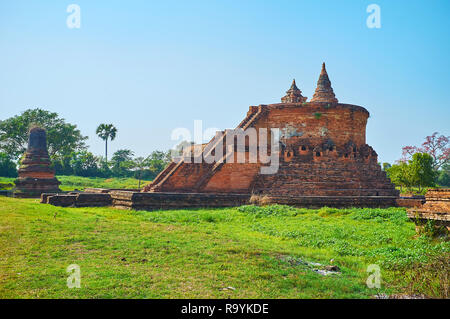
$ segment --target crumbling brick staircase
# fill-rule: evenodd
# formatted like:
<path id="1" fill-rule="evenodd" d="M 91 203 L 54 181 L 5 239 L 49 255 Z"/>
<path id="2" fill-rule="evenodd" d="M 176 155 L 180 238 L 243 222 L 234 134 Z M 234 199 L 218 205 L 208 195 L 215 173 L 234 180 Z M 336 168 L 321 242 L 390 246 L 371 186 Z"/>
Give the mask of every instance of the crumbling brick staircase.
<path id="1" fill-rule="evenodd" d="M 163 190 L 164 183 L 180 169 L 185 164 L 182 158 L 178 163 L 172 162 L 156 177 L 154 181 L 143 189 L 143 192 L 157 192 Z M 227 157 L 230 156 L 230 152 L 225 152 L 222 159 L 213 164 L 211 169 L 208 170 L 196 183 L 191 192 L 198 192 L 206 186 L 208 182 L 223 165 Z M 237 127 L 245 130 L 253 125 L 264 112 L 263 106 L 261 105 L 252 109 Z M 205 156 L 210 154 L 215 148 L 215 147 L 221 143 L 225 146 L 227 131 L 225 131 L 221 138 L 213 144 L 214 138 L 208 143 L 204 150 Z"/>

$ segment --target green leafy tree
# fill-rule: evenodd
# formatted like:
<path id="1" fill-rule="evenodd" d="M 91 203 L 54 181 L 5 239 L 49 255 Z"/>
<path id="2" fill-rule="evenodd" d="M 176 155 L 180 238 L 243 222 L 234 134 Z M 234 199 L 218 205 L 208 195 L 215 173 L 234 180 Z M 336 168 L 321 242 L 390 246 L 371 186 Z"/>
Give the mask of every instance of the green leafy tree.
<path id="1" fill-rule="evenodd" d="M 17 169 L 16 165 L 6 153 L 2 152 L 0 152 L 0 176 L 7 177 L 17 177 Z"/>
<path id="2" fill-rule="evenodd" d="M 149 174 L 148 178 L 152 179 L 156 177 L 170 162 L 171 161 L 170 156 L 170 151 L 166 152 L 160 151 L 153 151 L 149 156 L 147 159 L 149 171 Z"/>
<path id="3" fill-rule="evenodd" d="M 450 159 L 450 136 L 439 135 L 439 133 L 435 131 L 431 136 L 427 136 L 424 141 L 420 147 L 414 146 L 406 146 L 402 148 L 402 161 L 408 160 L 412 158 L 413 154 L 418 153 L 426 153 L 430 155 L 433 159 L 433 168 L 436 172 L 444 165 L 449 163 Z"/>
<path id="4" fill-rule="evenodd" d="M 77 152 L 72 154 L 71 166 L 72 166 L 74 174 L 79 176 L 90 177 L 95 177 L 99 175 L 98 160 L 91 152 L 86 151 Z"/>
<path id="5" fill-rule="evenodd" d="M 411 179 L 411 184 L 419 187 L 419 191 L 421 191 L 421 188 L 424 187 L 434 186 L 435 185 L 434 181 L 436 177 L 436 172 L 433 168 L 433 164 L 434 160 L 430 154 L 426 153 L 414 153 L 412 158 L 409 162 L 409 167 Z"/>
<path id="6" fill-rule="evenodd" d="M 386 162 L 382 163 L 382 169 L 383 171 L 387 171 L 392 165 L 390 163 Z"/>
<path id="7" fill-rule="evenodd" d="M 28 130 L 33 125 L 38 125 L 46 129 L 47 133 L 47 142 L 49 154 L 52 160 L 68 155 L 73 152 L 87 149 L 84 141 L 88 138 L 81 134 L 76 125 L 68 123 L 56 113 L 47 111 L 39 108 L 34 109 L 29 109 L 20 114 L 0 122 L 0 149 L 7 154 L 13 160 L 18 160 L 21 155 L 25 152 L 28 140 Z"/>
<path id="8" fill-rule="evenodd" d="M 105 177 L 103 178 L 111 177 L 113 176 L 112 172 L 110 168 L 107 164 L 104 158 L 100 156 L 97 157 L 97 158 L 99 169 L 99 177 Z"/>
<path id="9" fill-rule="evenodd" d="M 64 156 L 53 161 L 53 166 L 55 170 L 55 174 L 58 175 L 70 175 L 74 174 L 73 168 L 71 162 L 75 153 L 76 152 L 74 152 L 69 155 L 64 155 Z"/>
<path id="10" fill-rule="evenodd" d="M 439 185 L 443 186 L 448 187 L 450 186 L 450 164 L 445 164 L 439 172 L 437 181 Z"/>
<path id="11" fill-rule="evenodd" d="M 407 163 L 403 162 L 399 162 L 398 164 L 394 164 L 390 167 L 386 169 L 387 175 L 391 180 L 391 182 L 398 186 L 400 186 L 401 190 L 401 192 L 403 191 L 403 187 L 410 187 L 411 185 L 411 176 L 409 168 Z"/>
<path id="12" fill-rule="evenodd" d="M 130 150 L 126 149 L 121 149 L 116 151 L 113 155 L 111 159 L 111 163 L 112 167 L 111 169 L 114 176 L 121 177 L 131 176 L 132 174 L 132 170 L 134 166 L 133 157 L 134 153 Z"/>
<path id="13" fill-rule="evenodd" d="M 106 164 L 108 160 L 108 139 L 112 140 L 111 141 L 115 139 L 117 132 L 117 128 L 112 124 L 101 124 L 96 128 L 96 133 L 101 139 L 105 141 L 105 160 Z"/>

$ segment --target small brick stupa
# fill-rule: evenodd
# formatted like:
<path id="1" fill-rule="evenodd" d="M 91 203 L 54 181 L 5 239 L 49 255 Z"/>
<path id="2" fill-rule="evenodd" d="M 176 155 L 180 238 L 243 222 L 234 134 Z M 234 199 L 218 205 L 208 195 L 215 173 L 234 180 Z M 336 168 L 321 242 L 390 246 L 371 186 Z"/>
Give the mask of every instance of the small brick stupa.
<path id="1" fill-rule="evenodd" d="M 301 91 L 296 85 L 295 79 L 294 79 L 290 88 L 287 92 L 286 90 L 286 96 L 282 97 L 281 99 L 283 103 L 301 103 L 306 102 L 307 98 L 302 96 Z"/>
<path id="2" fill-rule="evenodd" d="M 312 102 L 336 103 L 338 103 L 338 101 L 335 95 L 331 85 L 331 81 L 329 79 L 327 72 L 326 73 L 325 63 L 323 63 L 322 68 L 317 85 L 315 92 L 311 101 Z"/>
<path id="3" fill-rule="evenodd" d="M 51 167 L 51 162 L 49 158 L 47 147 L 46 133 L 45 129 L 38 127 L 32 127 L 29 133 L 28 147 L 20 166 L 18 173 L 19 177 L 15 181 L 16 187 L 14 190 L 14 197 L 39 197 L 43 193 L 62 192 L 59 188 L 60 183 L 55 177 L 54 171 Z"/>

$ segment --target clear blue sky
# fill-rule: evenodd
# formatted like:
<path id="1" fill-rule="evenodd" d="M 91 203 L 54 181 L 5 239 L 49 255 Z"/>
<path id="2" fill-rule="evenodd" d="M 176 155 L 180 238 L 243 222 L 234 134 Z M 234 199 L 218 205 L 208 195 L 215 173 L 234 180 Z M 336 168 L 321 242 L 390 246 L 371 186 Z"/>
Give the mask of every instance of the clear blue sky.
<path id="1" fill-rule="evenodd" d="M 340 102 L 362 105 L 371 113 L 367 129 L 367 142 L 378 152 L 380 160 L 392 162 L 401 156 L 401 146 L 421 143 L 424 137 L 436 131 L 449 136 L 450 67 L 450 1 L 440 1 L 333 1 L 108 1 L 74 0 L 36 1 L 2 0 L 0 4 L 0 119 L 5 119 L 31 107 L 38 107 L 57 112 L 68 121 L 78 125 L 83 134 L 89 136 L 88 143 L 92 152 L 102 156 L 104 144 L 94 133 L 98 123 L 114 123 L 118 129 L 118 137 L 110 145 L 111 153 L 120 148 L 130 148 L 138 155 L 146 155 L 156 149 L 166 150 L 173 146 L 170 136 L 171 131 L 179 126 L 193 129 L 193 120 L 202 119 L 205 127 L 233 128 L 242 120 L 250 105 L 278 103 L 294 77 L 305 96 L 312 97 L 322 62 L 326 62 L 332 85 Z M 381 29 L 369 29 L 366 25 L 366 8 L 373 2 L 381 7 Z M 81 29 L 70 29 L 66 26 L 67 6 L 73 2 L 81 7 Z"/>

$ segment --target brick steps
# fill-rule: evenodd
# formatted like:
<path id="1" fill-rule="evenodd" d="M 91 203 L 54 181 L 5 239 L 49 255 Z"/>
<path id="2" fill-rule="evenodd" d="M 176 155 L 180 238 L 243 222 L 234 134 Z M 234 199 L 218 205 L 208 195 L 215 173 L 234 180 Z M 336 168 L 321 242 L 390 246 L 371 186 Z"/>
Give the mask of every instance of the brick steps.
<path id="1" fill-rule="evenodd" d="M 113 207 L 124 209 L 149 210 L 163 209 L 186 208 L 217 207 L 230 207 L 243 205 L 247 203 L 250 197 L 250 194 L 219 194 L 197 193 L 138 193 L 117 191 L 111 193 Z"/>
<path id="2" fill-rule="evenodd" d="M 226 152 L 220 161 L 214 164 L 214 166 L 196 182 L 194 189 L 196 191 L 198 191 L 205 188 L 205 187 L 214 175 L 218 171 L 224 166 L 225 160 L 229 155 L 230 152 Z M 246 117 L 238 126 L 238 128 L 242 128 L 244 130 L 254 124 L 254 123 L 263 112 L 260 105 L 255 112 L 249 113 Z M 224 140 L 226 136 L 226 132 L 222 137 L 222 140 Z"/>
<path id="3" fill-rule="evenodd" d="M 152 184 L 156 185 L 167 176 L 172 169 L 176 166 L 176 163 L 174 162 L 170 162 L 168 166 L 161 172 L 156 177 L 153 181 Z"/>

